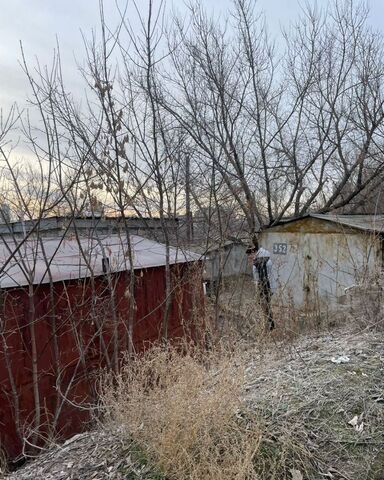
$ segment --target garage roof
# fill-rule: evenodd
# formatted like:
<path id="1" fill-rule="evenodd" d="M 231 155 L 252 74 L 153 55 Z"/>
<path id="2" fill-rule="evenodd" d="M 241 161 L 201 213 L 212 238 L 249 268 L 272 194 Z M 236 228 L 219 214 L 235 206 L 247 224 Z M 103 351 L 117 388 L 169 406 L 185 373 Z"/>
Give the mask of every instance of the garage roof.
<path id="1" fill-rule="evenodd" d="M 130 269 L 126 236 L 118 235 L 107 236 L 71 238 L 72 237 L 36 238 L 31 238 L 23 242 L 21 240 L 7 239 L 0 240 L 0 288 L 8 288 L 28 285 L 49 283 L 51 277 L 53 282 L 78 279 L 105 274 L 106 266 L 113 273 Z M 133 269 L 141 269 L 166 265 L 166 246 L 157 242 L 135 235 L 131 235 L 130 240 L 132 245 L 133 261 Z M 187 251 L 170 247 L 169 258 L 169 264 L 192 262 L 200 259 L 200 255 Z"/>
<path id="2" fill-rule="evenodd" d="M 304 216 L 284 219 L 275 225 L 277 226 L 301 220 L 304 218 L 315 218 L 332 222 L 340 225 L 344 225 L 349 227 L 372 232 L 384 232 L 384 215 L 361 215 L 363 214 L 352 215 L 320 214 L 311 213 Z"/>

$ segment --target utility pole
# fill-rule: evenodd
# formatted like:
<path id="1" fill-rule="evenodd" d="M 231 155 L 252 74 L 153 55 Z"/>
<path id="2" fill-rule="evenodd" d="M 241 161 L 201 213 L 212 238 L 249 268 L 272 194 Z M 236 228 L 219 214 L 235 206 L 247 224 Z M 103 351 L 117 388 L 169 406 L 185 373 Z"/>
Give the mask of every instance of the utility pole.
<path id="1" fill-rule="evenodd" d="M 186 217 L 187 239 L 190 244 L 193 240 L 193 216 L 191 210 L 191 188 L 190 181 L 191 183 L 190 174 L 190 157 L 188 152 L 186 156 L 185 169 L 185 177 L 186 211 Z"/>

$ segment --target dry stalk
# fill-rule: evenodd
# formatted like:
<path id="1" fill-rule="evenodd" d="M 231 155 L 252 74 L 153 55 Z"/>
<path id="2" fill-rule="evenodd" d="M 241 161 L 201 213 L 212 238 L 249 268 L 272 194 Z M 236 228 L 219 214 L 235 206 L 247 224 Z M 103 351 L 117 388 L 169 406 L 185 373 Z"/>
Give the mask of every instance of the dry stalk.
<path id="1" fill-rule="evenodd" d="M 229 356 L 217 358 L 212 352 L 202 360 L 196 352 L 179 353 L 176 349 L 156 347 L 137 360 L 126 365 L 118 377 L 110 378 L 104 386 L 103 402 L 107 409 L 110 420 L 124 426 L 129 435 L 143 450 L 149 459 L 170 479 L 239 479 L 255 478 L 253 459 L 258 449 L 261 438 L 261 432 L 254 422 L 248 421 L 242 413 L 245 407 L 241 399 L 244 382 L 244 370 Z"/>

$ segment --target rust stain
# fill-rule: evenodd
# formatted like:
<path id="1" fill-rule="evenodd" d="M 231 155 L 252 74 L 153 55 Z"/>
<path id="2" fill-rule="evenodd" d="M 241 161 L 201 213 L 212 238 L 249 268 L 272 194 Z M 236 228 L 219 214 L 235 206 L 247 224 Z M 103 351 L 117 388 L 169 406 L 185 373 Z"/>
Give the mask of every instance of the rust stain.
<path id="1" fill-rule="evenodd" d="M 262 233 L 262 240 L 268 249 L 272 249 L 274 242 L 285 242 L 288 248 L 286 256 L 275 256 L 274 260 L 284 294 L 289 296 L 293 304 L 307 309 L 320 310 L 325 304 L 329 309 L 344 292 L 344 288 L 372 274 L 381 263 L 382 246 L 380 242 L 380 235 L 317 218 L 304 218 L 290 223 L 279 225 L 266 230 Z"/>
<path id="2" fill-rule="evenodd" d="M 340 225 L 330 221 L 314 218 L 304 218 L 288 223 L 271 227 L 266 231 L 272 232 L 307 233 L 353 233 L 360 234 L 364 232 L 342 225 Z"/>

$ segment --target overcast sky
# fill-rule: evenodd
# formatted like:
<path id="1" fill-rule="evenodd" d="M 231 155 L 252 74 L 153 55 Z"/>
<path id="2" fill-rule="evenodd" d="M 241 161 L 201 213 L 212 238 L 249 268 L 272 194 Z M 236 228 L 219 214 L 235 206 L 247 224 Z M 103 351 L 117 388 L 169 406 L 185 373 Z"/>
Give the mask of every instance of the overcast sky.
<path id="1" fill-rule="evenodd" d="M 98 0 L 0 0 L 0 108 L 7 109 L 14 101 L 24 106 L 28 91 L 28 87 L 25 76 L 19 65 L 20 57 L 20 41 L 22 41 L 27 58 L 32 65 L 36 55 L 42 65 L 50 63 L 57 36 L 59 40 L 63 67 L 67 85 L 72 90 L 76 90 L 80 84 L 76 66 L 75 58 L 81 61 L 84 56 L 81 34 L 82 30 L 87 37 L 93 28 L 98 27 Z M 258 0 L 258 7 L 265 12 L 271 32 L 277 38 L 281 26 L 286 26 L 300 13 L 300 5 L 306 1 L 288 0 Z M 371 0 L 369 4 L 371 9 L 370 22 L 377 29 L 384 30 L 384 0 Z M 225 11 L 231 4 L 231 0 L 202 0 L 203 4 L 215 9 L 219 13 Z M 111 17 L 114 10 L 115 0 L 105 0 L 106 13 Z M 174 0 L 173 3 L 179 10 L 183 10 L 184 0 Z M 136 0 L 138 5 L 146 9 L 147 0 Z M 319 5 L 325 5 L 328 0 L 318 0 Z"/>

